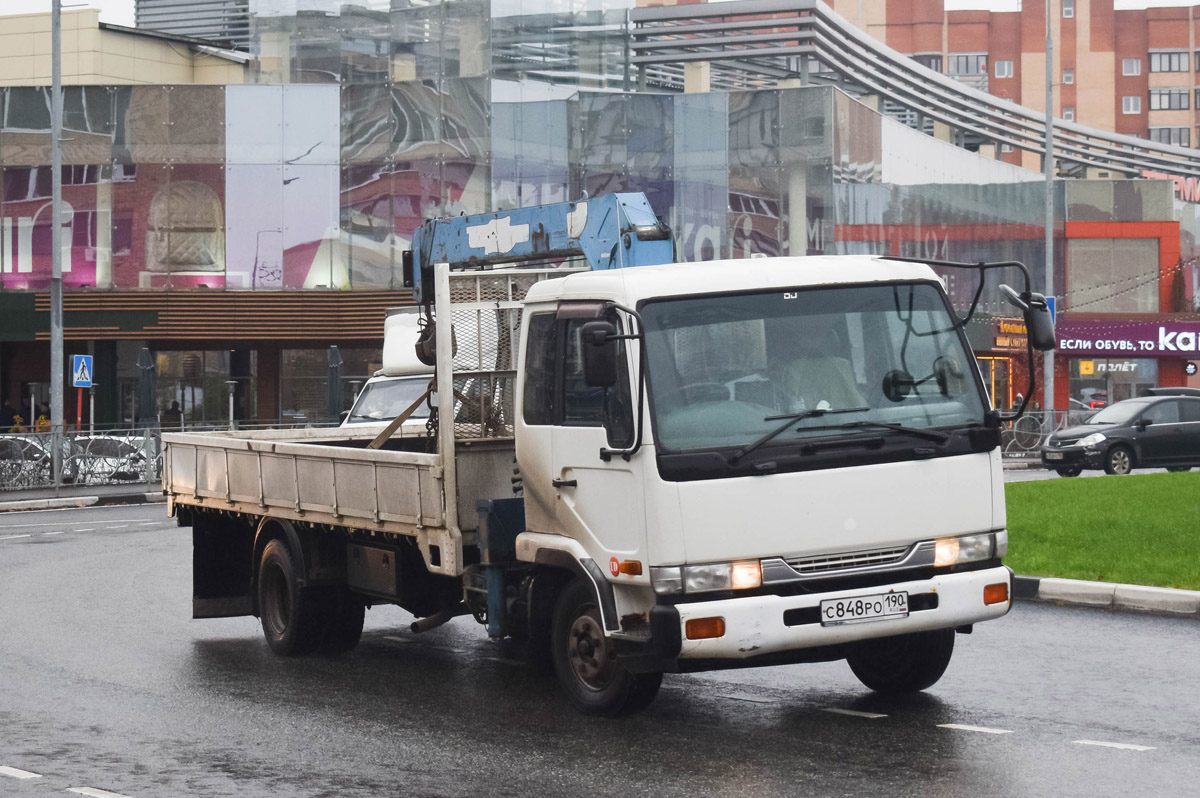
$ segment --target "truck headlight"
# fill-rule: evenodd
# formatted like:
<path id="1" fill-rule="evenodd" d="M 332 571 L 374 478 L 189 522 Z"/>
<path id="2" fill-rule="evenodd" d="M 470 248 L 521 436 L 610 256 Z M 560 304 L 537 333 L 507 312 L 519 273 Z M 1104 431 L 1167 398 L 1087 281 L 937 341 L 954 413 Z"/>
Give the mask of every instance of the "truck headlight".
<path id="1" fill-rule="evenodd" d="M 1107 439 L 1104 434 L 1097 432 L 1083 438 L 1078 441 L 1077 445 L 1084 447 L 1092 447 L 1100 444 Z"/>
<path id="2" fill-rule="evenodd" d="M 684 566 L 654 567 L 650 569 L 651 580 L 656 593 L 663 594 L 712 592 L 710 591 L 754 589 L 762 585 L 761 563 L 757 560 L 741 561 Z"/>
<path id="3" fill-rule="evenodd" d="M 936 539 L 934 567 L 943 567 L 986 560 L 992 558 L 996 549 L 996 541 L 993 533 L 982 534 Z M 1007 544 L 1007 536 L 1005 532 L 1005 544 Z"/>

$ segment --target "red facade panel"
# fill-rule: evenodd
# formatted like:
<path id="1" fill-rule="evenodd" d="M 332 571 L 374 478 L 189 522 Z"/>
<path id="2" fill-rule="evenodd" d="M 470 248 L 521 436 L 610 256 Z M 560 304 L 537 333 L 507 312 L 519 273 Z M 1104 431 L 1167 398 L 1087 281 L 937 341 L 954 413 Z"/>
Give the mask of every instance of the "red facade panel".
<path id="1" fill-rule="evenodd" d="M 1115 11 L 1115 90 L 1114 95 L 1116 132 L 1130 135 L 1145 136 L 1148 129 L 1148 77 L 1149 65 L 1147 57 L 1148 43 L 1145 11 L 1139 10 Z M 1124 96 L 1137 96 L 1141 98 L 1142 109 L 1140 114 L 1123 114 L 1122 104 Z M 1140 74 L 1135 76 L 1123 75 L 1122 65 L 1123 59 L 1137 58 L 1140 63 Z"/>

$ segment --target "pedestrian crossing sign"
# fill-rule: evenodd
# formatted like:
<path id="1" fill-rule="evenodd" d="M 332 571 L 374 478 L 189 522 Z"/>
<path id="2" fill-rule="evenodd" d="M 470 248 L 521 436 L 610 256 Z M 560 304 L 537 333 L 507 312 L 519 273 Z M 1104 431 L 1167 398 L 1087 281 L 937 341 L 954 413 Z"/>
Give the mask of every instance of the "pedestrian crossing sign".
<path id="1" fill-rule="evenodd" d="M 72 386 L 78 388 L 92 388 L 93 356 L 87 355 L 73 355 L 72 366 Z"/>

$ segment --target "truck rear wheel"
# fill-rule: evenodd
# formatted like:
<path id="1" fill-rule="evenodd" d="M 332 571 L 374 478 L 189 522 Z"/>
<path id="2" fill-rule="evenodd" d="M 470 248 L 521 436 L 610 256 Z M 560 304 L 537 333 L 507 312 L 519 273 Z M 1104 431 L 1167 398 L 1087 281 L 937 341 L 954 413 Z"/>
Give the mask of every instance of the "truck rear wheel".
<path id="1" fill-rule="evenodd" d="M 633 713 L 646 707 L 653 701 L 661 684 L 662 674 L 631 674 L 617 661 L 612 640 L 605 636 L 600 612 L 591 586 L 581 581 L 574 581 L 563 590 L 557 602 L 552 623 L 552 654 L 555 671 L 571 702 L 585 714 L 610 717 Z"/>
<path id="2" fill-rule="evenodd" d="M 886 694 L 901 694 L 921 691 L 935 684 L 944 673 L 950 661 L 954 646 L 955 630 L 948 629 L 859 642 L 847 661 L 855 676 L 869 689 Z"/>
<path id="3" fill-rule="evenodd" d="M 261 557 L 257 584 L 259 615 L 266 640 L 272 651 L 283 656 L 298 656 L 313 652 L 321 642 L 323 627 L 320 603 L 313 591 L 302 589 L 299 584 L 299 577 L 293 556 L 284 540 L 275 539 L 268 542 Z"/>

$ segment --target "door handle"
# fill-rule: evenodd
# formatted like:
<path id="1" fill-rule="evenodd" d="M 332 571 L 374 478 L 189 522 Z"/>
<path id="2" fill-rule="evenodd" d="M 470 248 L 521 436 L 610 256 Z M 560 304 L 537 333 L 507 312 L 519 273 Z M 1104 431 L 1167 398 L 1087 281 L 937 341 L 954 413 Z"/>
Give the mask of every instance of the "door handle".
<path id="1" fill-rule="evenodd" d="M 577 487 L 577 480 L 570 480 L 552 479 L 552 486 L 556 488 L 572 487 Z"/>

